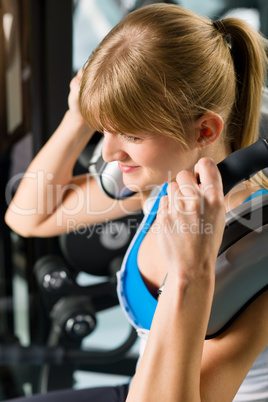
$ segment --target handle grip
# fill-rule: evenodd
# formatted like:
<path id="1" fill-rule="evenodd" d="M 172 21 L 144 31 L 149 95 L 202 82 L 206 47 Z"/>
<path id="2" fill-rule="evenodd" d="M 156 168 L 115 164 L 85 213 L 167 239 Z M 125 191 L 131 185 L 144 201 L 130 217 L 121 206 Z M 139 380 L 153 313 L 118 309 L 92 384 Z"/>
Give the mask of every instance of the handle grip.
<path id="1" fill-rule="evenodd" d="M 251 145 L 234 152 L 227 157 L 221 162 L 217 165 L 221 174 L 223 182 L 223 190 L 225 195 L 236 185 L 243 181 L 248 179 L 259 171 L 263 169 L 268 166 L 268 142 L 264 139 L 259 139 L 258 141 Z"/>

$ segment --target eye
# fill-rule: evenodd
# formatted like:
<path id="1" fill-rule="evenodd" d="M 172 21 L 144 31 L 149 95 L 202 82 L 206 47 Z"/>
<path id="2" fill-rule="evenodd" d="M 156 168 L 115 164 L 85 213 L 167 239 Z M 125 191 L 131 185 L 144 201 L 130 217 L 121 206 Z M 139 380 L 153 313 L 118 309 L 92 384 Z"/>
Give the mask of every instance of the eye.
<path id="1" fill-rule="evenodd" d="M 121 133 L 120 136 L 122 136 L 125 140 L 133 142 L 136 142 L 142 140 L 138 137 L 132 136 Z"/>

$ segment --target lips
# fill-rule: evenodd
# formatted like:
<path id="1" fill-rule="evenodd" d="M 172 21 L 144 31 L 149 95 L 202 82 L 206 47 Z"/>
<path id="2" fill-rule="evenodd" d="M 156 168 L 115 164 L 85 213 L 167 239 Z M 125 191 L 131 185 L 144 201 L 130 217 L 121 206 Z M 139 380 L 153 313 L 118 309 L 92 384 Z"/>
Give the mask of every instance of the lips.
<path id="1" fill-rule="evenodd" d="M 124 165 L 118 162 L 118 166 L 120 170 L 124 173 L 130 173 L 135 171 L 141 167 L 139 166 L 132 166 Z"/>

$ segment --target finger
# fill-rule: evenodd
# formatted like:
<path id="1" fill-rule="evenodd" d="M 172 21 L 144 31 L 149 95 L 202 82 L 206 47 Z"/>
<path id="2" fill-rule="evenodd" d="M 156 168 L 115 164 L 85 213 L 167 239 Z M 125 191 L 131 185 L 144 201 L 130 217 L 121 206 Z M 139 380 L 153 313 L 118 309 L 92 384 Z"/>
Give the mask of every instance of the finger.
<path id="1" fill-rule="evenodd" d="M 174 198 L 174 194 L 178 191 L 179 191 L 179 188 L 177 183 L 176 182 L 172 182 L 168 184 L 167 189 L 167 193 L 169 201 L 170 202 L 172 202 L 172 198 Z"/>
<path id="2" fill-rule="evenodd" d="M 186 214 L 193 214 L 198 213 L 200 208 L 201 201 L 202 203 L 200 190 L 198 185 L 196 177 L 189 171 L 184 170 L 178 173 L 176 178 L 180 191 L 182 195 L 182 200 L 184 204 L 183 208 Z"/>
<path id="3" fill-rule="evenodd" d="M 180 190 L 180 188 L 177 182 L 173 182 L 168 185 L 167 190 L 169 205 L 168 212 L 171 213 L 184 214 L 192 211 L 193 207 L 191 203 L 193 196 L 185 196 Z"/>
<path id="4" fill-rule="evenodd" d="M 213 194 L 217 193 L 219 196 L 223 195 L 223 189 L 221 176 L 216 164 L 211 158 L 206 157 L 199 160 L 194 169 L 196 175 L 199 179 L 200 183 L 199 187 L 201 188 L 203 193 L 209 194 L 209 193 Z"/>
<path id="5" fill-rule="evenodd" d="M 196 177 L 189 171 L 185 170 L 183 170 L 177 174 L 176 180 L 178 184 L 180 191 L 185 197 L 198 196 L 199 194 L 199 188 Z"/>
<path id="6" fill-rule="evenodd" d="M 76 76 L 71 80 L 70 85 L 70 89 L 73 91 L 78 89 L 80 84 L 80 82 L 77 76 Z"/>
<path id="7" fill-rule="evenodd" d="M 175 182 L 170 182 L 167 188 L 168 204 L 169 208 L 169 212 L 171 212 L 178 209 L 180 200 L 183 197 L 180 191 L 178 184 Z"/>
<path id="8" fill-rule="evenodd" d="M 77 91 L 80 87 L 82 76 L 84 71 L 83 68 L 80 68 L 77 73 L 73 78 L 70 83 L 71 90 L 72 89 L 76 89 Z"/>
<path id="9" fill-rule="evenodd" d="M 166 195 L 167 196 L 163 196 L 160 198 L 158 210 L 157 215 L 158 213 L 158 215 L 167 213 L 168 212 L 169 202 L 168 196 Z"/>
<path id="10" fill-rule="evenodd" d="M 77 73 L 77 76 L 79 80 L 81 80 L 84 70 L 83 68 L 80 68 Z"/>

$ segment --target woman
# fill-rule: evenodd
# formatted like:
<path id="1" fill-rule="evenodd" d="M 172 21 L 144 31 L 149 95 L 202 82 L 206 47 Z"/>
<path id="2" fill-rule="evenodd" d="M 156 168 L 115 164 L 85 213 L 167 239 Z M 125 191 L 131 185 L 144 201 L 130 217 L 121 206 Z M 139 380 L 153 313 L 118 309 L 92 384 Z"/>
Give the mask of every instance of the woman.
<path id="1" fill-rule="evenodd" d="M 40 401 L 65 400 L 126 401 L 197 401 L 268 400 L 268 386 L 259 380 L 267 368 L 268 342 L 268 293 L 264 293 L 247 308 L 223 334 L 211 340 L 204 341 L 213 295 L 215 261 L 222 237 L 225 212 L 241 204 L 265 184 L 261 174 L 241 185 L 230 195 L 223 198 L 221 181 L 216 164 L 233 151 L 257 141 L 262 87 L 266 77 L 267 63 L 262 37 L 241 20 L 230 18 L 213 23 L 178 6 L 163 4 L 155 4 L 130 13 L 110 32 L 89 58 L 82 75 L 79 106 L 76 98 L 80 77 L 73 78 L 69 100 L 69 108 L 60 126 L 30 165 L 22 182 L 6 214 L 6 221 L 11 228 L 23 236 L 52 236 L 66 232 L 70 218 L 76 222 L 90 224 L 120 217 L 141 209 L 145 209 L 145 219 L 130 248 L 118 277 L 119 299 L 126 314 L 145 342 L 151 328 L 147 344 L 128 394 L 126 387 L 63 392 L 41 396 Z M 116 160 L 122 172 L 125 185 L 137 193 L 133 197 L 117 202 L 106 197 L 93 179 L 84 175 L 73 178 L 72 173 L 75 162 L 96 129 L 104 134 L 103 157 L 108 162 Z M 238 389 L 259 355 L 258 368 L 252 371 L 260 376 L 252 385 Z M 38 175 L 42 171 L 42 196 L 38 195 Z M 158 290 L 167 274 L 166 282 L 158 302 Z M 53 192 L 59 196 L 49 196 L 52 186 L 63 191 Z M 202 232 L 200 222 L 208 228 Z M 259 390 L 254 390 L 258 380 Z"/>

